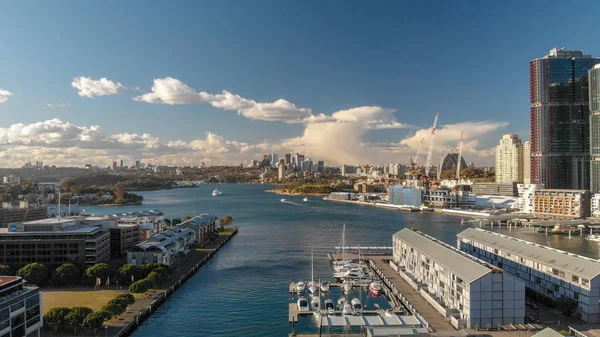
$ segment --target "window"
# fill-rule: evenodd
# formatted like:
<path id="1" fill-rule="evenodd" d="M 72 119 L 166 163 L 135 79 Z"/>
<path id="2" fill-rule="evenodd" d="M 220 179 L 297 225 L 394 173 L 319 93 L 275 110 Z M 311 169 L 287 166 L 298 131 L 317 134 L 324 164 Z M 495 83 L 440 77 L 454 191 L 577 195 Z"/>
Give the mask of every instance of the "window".
<path id="1" fill-rule="evenodd" d="M 584 278 L 582 278 L 581 281 L 582 285 L 587 286 L 589 286 L 589 280 Z"/>
<path id="2" fill-rule="evenodd" d="M 572 282 L 575 283 L 579 283 L 579 279 L 578 276 L 572 275 Z"/>
<path id="3" fill-rule="evenodd" d="M 575 292 L 574 293 L 573 298 L 576 300 L 580 299 L 579 298 L 579 293 Z"/>

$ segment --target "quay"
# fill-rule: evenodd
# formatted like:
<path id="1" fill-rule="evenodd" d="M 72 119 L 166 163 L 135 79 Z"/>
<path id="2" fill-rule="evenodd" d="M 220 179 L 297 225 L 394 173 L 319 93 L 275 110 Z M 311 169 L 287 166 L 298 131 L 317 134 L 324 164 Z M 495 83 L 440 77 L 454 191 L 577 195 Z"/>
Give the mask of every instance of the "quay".
<path id="1" fill-rule="evenodd" d="M 239 228 L 232 228 L 231 233 L 226 235 L 219 235 L 217 239 L 213 242 L 208 244 L 201 249 L 207 253 L 203 257 L 189 268 L 179 279 L 175 280 L 165 289 L 153 289 L 147 292 L 147 296 L 136 300 L 136 302 L 128 307 L 125 313 L 108 321 L 104 324 L 107 336 L 120 337 L 125 337 L 130 335 L 161 305 L 178 289 L 190 278 L 228 242 L 237 234 Z"/>

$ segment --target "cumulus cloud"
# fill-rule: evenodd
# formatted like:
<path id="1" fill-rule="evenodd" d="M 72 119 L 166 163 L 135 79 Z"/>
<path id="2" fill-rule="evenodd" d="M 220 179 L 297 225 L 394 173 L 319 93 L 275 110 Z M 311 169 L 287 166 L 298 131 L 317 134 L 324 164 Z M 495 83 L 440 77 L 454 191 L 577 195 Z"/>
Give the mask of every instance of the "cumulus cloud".
<path id="1" fill-rule="evenodd" d="M 67 102 L 63 103 L 56 104 L 46 103 L 46 106 L 50 108 L 61 108 L 70 107 L 71 105 L 71 103 Z"/>
<path id="2" fill-rule="evenodd" d="M 113 95 L 117 95 L 121 89 L 126 89 L 122 84 L 118 82 L 114 82 L 106 78 L 102 78 L 98 80 L 93 79 L 89 77 L 81 76 L 74 78 L 71 84 L 74 88 L 78 90 L 78 95 L 84 97 L 93 98 L 99 96 Z"/>
<path id="3" fill-rule="evenodd" d="M 3 103 L 7 102 L 7 101 L 9 97 L 14 95 L 15 94 L 7 90 L 1 89 L 0 90 L 0 104 Z"/>

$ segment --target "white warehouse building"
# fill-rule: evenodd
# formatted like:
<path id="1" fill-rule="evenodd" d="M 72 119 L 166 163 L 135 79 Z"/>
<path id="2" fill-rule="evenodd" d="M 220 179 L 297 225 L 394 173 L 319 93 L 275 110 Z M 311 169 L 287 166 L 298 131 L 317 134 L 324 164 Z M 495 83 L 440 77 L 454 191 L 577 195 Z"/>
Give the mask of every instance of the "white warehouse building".
<path id="1" fill-rule="evenodd" d="M 496 267 L 462 252 L 455 248 L 425 234 L 407 229 L 403 229 L 393 235 L 393 263 L 397 266 L 402 277 L 419 289 L 423 297 L 443 315 L 451 318 L 451 323 L 469 328 L 486 327 L 495 327 L 499 324 L 523 324 L 525 315 L 525 283 Z"/>
<path id="2" fill-rule="evenodd" d="M 578 310 L 582 315 L 582 319 L 590 323 L 600 323 L 600 261 L 496 233 L 479 229 L 469 228 L 457 235 L 459 249 L 503 269 L 507 274 L 511 274 L 525 282 L 527 288 L 554 299 L 565 297 L 578 301 Z"/>

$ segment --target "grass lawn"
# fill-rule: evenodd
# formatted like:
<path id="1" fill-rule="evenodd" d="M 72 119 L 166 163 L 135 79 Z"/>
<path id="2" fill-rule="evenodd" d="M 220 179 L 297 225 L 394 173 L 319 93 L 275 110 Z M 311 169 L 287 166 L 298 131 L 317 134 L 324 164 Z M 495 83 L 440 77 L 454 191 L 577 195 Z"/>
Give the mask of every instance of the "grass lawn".
<path id="1" fill-rule="evenodd" d="M 73 290 L 69 291 L 59 290 L 49 290 L 47 291 L 41 291 L 42 297 L 42 302 L 43 314 L 55 307 L 70 307 L 79 306 L 88 307 L 94 310 L 98 310 L 109 301 L 118 295 L 120 292 L 116 290 L 100 290 L 96 291 L 82 290 Z"/>

